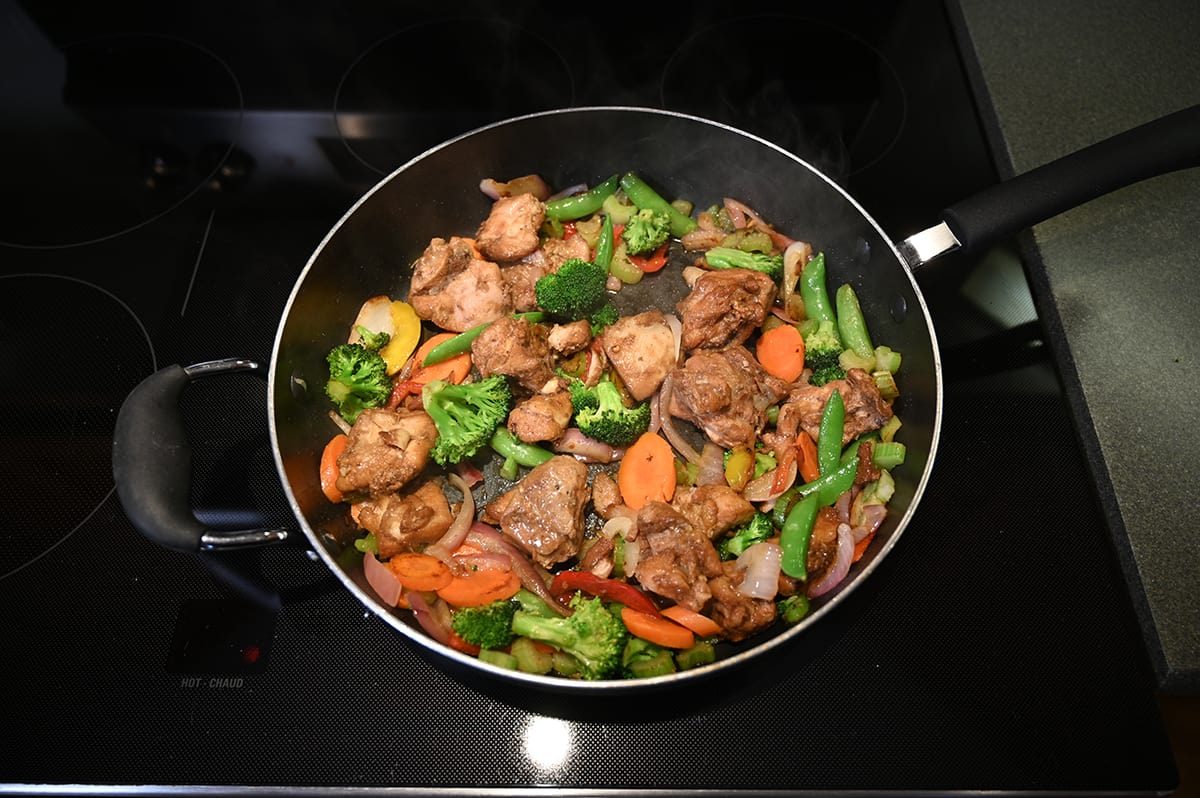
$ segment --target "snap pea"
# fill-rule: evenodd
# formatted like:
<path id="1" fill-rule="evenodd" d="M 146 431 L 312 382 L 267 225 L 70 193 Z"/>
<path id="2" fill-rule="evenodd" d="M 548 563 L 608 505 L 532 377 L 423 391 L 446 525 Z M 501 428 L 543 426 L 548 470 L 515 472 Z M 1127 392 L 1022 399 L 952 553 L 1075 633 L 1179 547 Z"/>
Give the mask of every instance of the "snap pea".
<path id="1" fill-rule="evenodd" d="M 818 470 L 821 475 L 826 475 L 835 469 L 841 456 L 845 414 L 844 401 L 839 391 L 834 390 L 827 401 L 819 427 L 817 446 L 817 454 Z"/>
<path id="2" fill-rule="evenodd" d="M 807 318 L 816 321 L 836 321 L 835 311 L 828 294 L 826 283 L 826 271 L 824 253 L 818 253 L 801 269 L 800 282 L 800 293 Z"/>
<path id="3" fill-rule="evenodd" d="M 845 283 L 836 292 L 836 307 L 838 330 L 844 344 L 860 356 L 874 360 L 875 353 L 857 295 L 851 285 Z"/>
<path id="4" fill-rule="evenodd" d="M 596 265 L 608 270 L 612 260 L 614 244 L 614 228 L 611 216 L 605 215 L 602 224 L 595 250 L 595 255 L 593 261 Z"/>
<path id="5" fill-rule="evenodd" d="M 670 229 L 671 235 L 678 238 L 696 229 L 698 223 L 687 215 L 681 212 L 664 199 L 634 172 L 627 172 L 620 179 L 620 186 L 633 204 L 640 209 L 649 209 L 666 213 L 670 220 Z"/>
<path id="6" fill-rule="evenodd" d="M 614 175 L 607 180 L 582 193 L 550 201 L 545 204 L 546 217 L 553 220 L 564 221 L 579 219 L 590 215 L 600 210 L 605 199 L 615 193 L 619 185 L 618 175 Z"/>
<path id="7" fill-rule="evenodd" d="M 426 356 L 421 365 L 426 366 L 433 365 L 470 350 L 472 342 L 493 322 L 486 322 L 467 330 L 435 346 Z M 533 323 L 542 322 L 545 318 L 545 314 L 540 312 L 528 312 L 513 315 L 513 318 L 523 318 Z"/>
<path id="8" fill-rule="evenodd" d="M 550 451 L 535 445 L 523 443 L 509 432 L 505 426 L 498 426 L 491 439 L 491 447 L 503 457 L 512 459 L 521 466 L 532 467 L 539 465 L 553 458 L 554 454 Z"/>
<path id="9" fill-rule="evenodd" d="M 818 493 L 813 493 L 806 496 L 789 511 L 780 532 L 779 543 L 781 550 L 781 570 L 790 577 L 803 580 L 807 578 L 806 560 L 817 513 L 820 508 Z"/>
<path id="10" fill-rule="evenodd" d="M 859 441 L 855 441 L 846 449 L 837 468 L 804 485 L 791 487 L 777 498 L 772 514 L 772 519 L 776 526 L 782 526 L 786 521 L 787 515 L 797 501 L 811 495 L 816 495 L 820 506 L 828 506 L 834 503 L 841 494 L 852 487 L 858 467 L 858 455 Z"/>

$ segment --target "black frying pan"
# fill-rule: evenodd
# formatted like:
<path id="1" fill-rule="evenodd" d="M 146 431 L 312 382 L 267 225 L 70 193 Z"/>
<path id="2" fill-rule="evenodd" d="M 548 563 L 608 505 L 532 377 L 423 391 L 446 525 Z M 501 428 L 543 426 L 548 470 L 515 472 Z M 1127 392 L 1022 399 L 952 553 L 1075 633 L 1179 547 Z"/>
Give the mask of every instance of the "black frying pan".
<path id="1" fill-rule="evenodd" d="M 1123 185 L 1164 172 L 1197 165 L 1200 154 L 1200 108 L 1187 109 L 1008 182 L 947 210 L 941 223 L 896 245 L 849 195 L 806 162 L 762 139 L 711 121 L 663 111 L 629 108 L 584 108 L 536 114 L 493 124 L 438 146 L 398 169 L 359 200 L 326 236 L 299 277 L 281 319 L 269 371 L 268 415 L 276 460 L 285 491 L 304 534 L 331 570 L 364 604 L 416 644 L 501 679 L 557 690 L 600 691 L 637 689 L 707 677 L 770 652 L 823 619 L 896 546 L 930 478 L 941 426 L 942 374 L 934 328 L 912 270 L 947 250 L 993 241 Z M 346 511 L 326 501 L 319 487 L 318 464 L 323 445 L 333 433 L 324 392 L 326 352 L 343 340 L 362 300 L 379 293 L 406 299 L 411 265 L 433 236 L 472 235 L 491 205 L 478 189 L 479 180 L 539 173 L 554 187 L 594 181 L 634 169 L 665 196 L 687 198 L 703 209 L 727 196 L 742 200 L 785 233 L 826 253 L 830 285 L 853 283 L 874 339 L 904 354 L 896 411 L 904 423 L 900 437 L 907 447 L 907 461 L 894 471 L 896 491 L 885 523 L 866 554 L 837 589 L 817 600 L 804 622 L 724 647 L 716 664 L 656 679 L 584 682 L 503 670 L 446 648 L 426 636 L 409 613 L 377 603 L 358 566 L 343 567 L 332 540 L 345 536 Z M 193 378 L 233 370 L 262 370 L 255 362 L 231 360 L 161 370 L 135 389 L 121 409 L 114 440 L 114 474 L 120 498 L 132 522 L 150 539 L 185 552 L 253 544 L 286 538 L 287 529 L 212 534 L 196 521 L 188 507 L 189 453 L 177 412 L 177 397 Z M 622 290 L 617 303 L 626 312 L 657 306 L 670 309 L 686 289 L 669 269 Z M 474 495 L 485 504 L 502 484 L 491 467 Z"/>

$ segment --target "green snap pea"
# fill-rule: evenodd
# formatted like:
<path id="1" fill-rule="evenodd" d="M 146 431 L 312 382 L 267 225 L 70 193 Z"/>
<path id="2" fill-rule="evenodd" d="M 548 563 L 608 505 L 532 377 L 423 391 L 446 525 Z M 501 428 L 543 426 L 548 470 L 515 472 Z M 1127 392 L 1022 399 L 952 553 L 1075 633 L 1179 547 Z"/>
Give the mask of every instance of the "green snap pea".
<path id="1" fill-rule="evenodd" d="M 797 503 L 788 513 L 780 532 L 779 543 L 781 550 L 781 570 L 790 577 L 803 580 L 807 578 L 806 560 L 816 516 L 820 508 L 818 495 L 813 492 Z"/>
<path id="2" fill-rule="evenodd" d="M 670 229 L 671 235 L 678 238 L 696 229 L 698 225 L 696 221 L 676 208 L 664 199 L 650 186 L 635 173 L 628 172 L 620 178 L 620 186 L 633 204 L 640 209 L 649 209 L 666 213 L 670 220 Z"/>
<path id="3" fill-rule="evenodd" d="M 817 446 L 817 454 L 818 470 L 821 475 L 827 474 L 836 468 L 841 457 L 844 428 L 845 410 L 844 401 L 839 391 L 834 390 L 827 401 L 819 427 Z"/>
<path id="4" fill-rule="evenodd" d="M 433 348 L 427 355 L 420 365 L 424 366 L 433 365 L 470 350 L 472 343 L 492 322 L 485 322 L 444 341 Z M 542 322 L 545 318 L 545 314 L 540 312 L 528 312 L 513 315 L 513 318 L 523 318 L 533 323 Z"/>
<path id="5" fill-rule="evenodd" d="M 777 498 L 772 514 L 772 519 L 777 527 L 785 523 L 788 514 L 798 501 L 811 495 L 815 495 L 820 506 L 829 506 L 836 502 L 843 492 L 851 488 L 858 469 L 858 455 L 859 441 L 855 441 L 844 452 L 836 469 L 806 484 L 791 487 Z"/>
<path id="6" fill-rule="evenodd" d="M 612 260 L 614 245 L 614 228 L 611 216 L 604 215 L 599 237 L 596 245 L 594 263 L 608 270 Z"/>
<path id="7" fill-rule="evenodd" d="M 603 205 L 605 199 L 615 193 L 619 185 L 618 175 L 614 175 L 607 180 L 583 193 L 550 201 L 545 204 L 546 217 L 553 220 L 566 221 L 583 218 L 599 211 Z"/>
<path id="8" fill-rule="evenodd" d="M 837 321 L 833 305 L 830 300 L 826 284 L 826 270 L 824 254 L 820 252 L 801 269 L 800 282 L 800 293 L 807 318 L 816 321 Z"/>
<path id="9" fill-rule="evenodd" d="M 844 344 L 862 358 L 874 359 L 875 353 L 857 295 L 851 285 L 843 284 L 836 293 L 836 306 L 838 330 Z"/>
<path id="10" fill-rule="evenodd" d="M 512 459 L 521 466 L 532 467 L 539 465 L 553 458 L 555 453 L 538 446 L 524 443 L 511 434 L 505 426 L 499 426 L 494 432 L 490 443 L 492 448 L 503 457 Z"/>

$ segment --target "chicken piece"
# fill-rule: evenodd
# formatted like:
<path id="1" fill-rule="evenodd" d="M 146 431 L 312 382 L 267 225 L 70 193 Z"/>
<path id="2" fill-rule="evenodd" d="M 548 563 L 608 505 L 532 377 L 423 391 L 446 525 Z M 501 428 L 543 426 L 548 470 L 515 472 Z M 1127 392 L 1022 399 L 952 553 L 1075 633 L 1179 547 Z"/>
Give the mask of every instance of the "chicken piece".
<path id="1" fill-rule="evenodd" d="M 422 410 L 407 410 L 367 409 L 361 413 L 349 433 L 346 448 L 337 460 L 339 475 L 336 481 L 337 488 L 345 494 L 366 493 L 376 496 L 398 490 L 419 474 L 429 461 L 429 454 L 436 440 L 437 430 L 431 417 Z"/>
<path id="2" fill-rule="evenodd" d="M 591 253 L 588 245 L 581 235 L 575 235 L 562 239 L 550 238 L 545 241 L 541 248 L 548 272 L 557 272 L 566 261 L 572 259 L 590 260 Z"/>
<path id="3" fill-rule="evenodd" d="M 537 309 L 536 292 L 535 288 L 537 280 L 549 273 L 549 269 L 539 250 L 527 258 L 501 268 L 502 278 L 515 312 L 530 312 Z"/>
<path id="4" fill-rule="evenodd" d="M 715 484 L 677 490 L 671 503 L 674 508 L 686 517 L 692 526 L 711 540 L 715 540 L 729 530 L 748 523 L 755 513 L 755 507 L 739 493 L 726 485 Z"/>
<path id="5" fill-rule="evenodd" d="M 533 394 L 540 393 L 548 384 L 557 379 L 550 365 L 546 326 L 530 323 L 527 319 L 506 317 L 497 320 L 483 331 L 472 344 L 472 360 L 484 378 L 497 374 L 503 374 L 513 378 L 528 392 Z"/>
<path id="6" fill-rule="evenodd" d="M 640 541 L 641 551 L 634 576 L 644 588 L 697 612 L 701 610 L 711 597 L 707 580 L 722 573 L 720 558 L 712 542 L 694 528 L 684 516 L 664 502 L 649 502 L 637 513 L 637 536 Z"/>
<path id="7" fill-rule="evenodd" d="M 763 322 L 773 303 L 777 288 L 773 280 L 764 273 L 746 269 L 735 268 L 706 272 L 695 281 L 689 294 L 676 305 L 682 322 L 682 346 L 687 352 L 698 348 L 721 349 L 743 343 Z"/>
<path id="8" fill-rule="evenodd" d="M 592 490 L 592 498 L 593 508 L 598 516 L 607 521 L 619 514 L 623 515 L 630 510 L 623 502 L 618 485 L 610 475 L 604 472 L 598 472 L 593 479 Z"/>
<path id="9" fill-rule="evenodd" d="M 476 246 L 484 256 L 496 261 L 513 261 L 525 257 L 538 248 L 538 231 L 545 218 L 545 205 L 532 194 L 525 193 L 501 198 L 495 201 L 488 217 L 480 226 L 476 235 Z"/>
<path id="10" fill-rule="evenodd" d="M 668 411 L 672 415 L 691 422 L 701 428 L 710 440 L 726 449 L 741 445 L 753 448 L 755 440 L 766 424 L 766 409 L 787 395 L 787 383 L 767 373 L 743 347 L 736 346 L 719 352 L 702 350 L 688 358 L 683 367 L 672 371 L 673 389 Z"/>
<path id="11" fill-rule="evenodd" d="M 865 433 L 882 427 L 893 414 L 892 408 L 882 397 L 874 380 L 869 373 L 861 369 L 849 369 L 845 379 L 832 381 L 821 387 L 805 385 L 793 389 L 780 409 L 775 432 L 770 439 L 770 445 L 774 446 L 778 440 L 794 441 L 796 433 L 802 429 L 816 440 L 824 409 L 833 390 L 838 390 L 842 394 L 845 410 L 843 446 Z"/>
<path id="12" fill-rule="evenodd" d="M 591 326 L 589 321 L 585 319 L 563 324 L 557 324 L 551 328 L 548 338 L 548 344 L 551 350 L 560 355 L 571 355 L 584 349 L 592 342 Z"/>
<path id="13" fill-rule="evenodd" d="M 540 393 L 518 403 L 509 414 L 506 427 L 514 436 L 527 443 L 534 443 L 542 441 L 555 441 L 563 435 L 571 418 L 572 412 L 572 405 L 569 392 L 565 390 L 557 390 L 550 394 Z"/>
<path id="14" fill-rule="evenodd" d="M 498 525 L 502 533 L 511 539 L 536 562 L 548 568 L 574 557 L 580 550 L 584 528 L 584 509 L 589 496 L 587 485 L 587 467 L 573 457 L 560 455 L 537 466 L 515 487 L 489 503 L 484 511 L 483 521 Z"/>
<path id="15" fill-rule="evenodd" d="M 807 583 L 811 584 L 822 576 L 836 559 L 837 549 L 837 531 L 840 521 L 835 507 L 824 507 L 818 512 L 810 538 L 806 561 Z"/>
<path id="16" fill-rule="evenodd" d="M 623 317 L 605 329 L 600 339 L 603 350 L 632 397 L 641 402 L 653 395 L 661 385 L 667 375 L 677 364 L 675 338 L 661 310 L 653 309 L 633 316 Z"/>
<path id="17" fill-rule="evenodd" d="M 734 560 L 722 563 L 723 573 L 719 576 L 709 580 L 708 584 L 712 598 L 707 614 L 723 629 L 723 636 L 732 641 L 739 641 L 755 635 L 772 625 L 776 621 L 777 613 L 775 601 L 748 597 L 736 590 L 744 576 L 744 569 L 740 568 Z"/>
<path id="18" fill-rule="evenodd" d="M 513 305 L 498 264 L 479 258 L 470 239 L 453 237 L 448 241 L 434 237 L 414 266 L 409 302 L 419 317 L 429 320 L 443 329 L 459 332 L 513 313 Z"/>
<path id="19" fill-rule="evenodd" d="M 356 507 L 356 520 L 361 527 L 376 536 L 379 557 L 386 559 L 402 552 L 417 550 L 421 545 L 436 542 L 449 528 L 453 519 L 449 504 L 439 484 L 433 480 L 428 480 L 409 493 L 390 493 L 361 502 Z"/>

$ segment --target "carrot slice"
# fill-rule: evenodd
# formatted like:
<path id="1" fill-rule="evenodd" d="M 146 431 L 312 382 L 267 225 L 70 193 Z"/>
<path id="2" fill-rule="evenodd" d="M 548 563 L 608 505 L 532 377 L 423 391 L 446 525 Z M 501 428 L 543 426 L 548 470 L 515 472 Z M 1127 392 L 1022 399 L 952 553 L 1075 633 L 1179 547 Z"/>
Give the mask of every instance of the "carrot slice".
<path id="1" fill-rule="evenodd" d="M 668 442 L 656 434 L 647 432 L 628 448 L 619 467 L 617 478 L 619 488 L 627 506 L 637 511 L 651 501 L 670 501 L 673 497 L 676 481 L 675 465 L 673 452 Z"/>
<path id="2" fill-rule="evenodd" d="M 657 618 L 624 606 L 621 611 L 621 618 L 629 632 L 635 636 L 664 647 L 676 649 L 686 649 L 694 646 L 694 636 L 691 630 L 664 618 Z"/>
<path id="3" fill-rule="evenodd" d="M 790 324 L 783 324 L 769 330 L 761 335 L 756 346 L 756 355 L 759 362 L 767 372 L 780 379 L 790 382 L 795 381 L 803 371 L 805 359 L 805 348 L 803 338 L 797 328 Z"/>
<path id="4" fill-rule="evenodd" d="M 719 635 L 723 632 L 722 628 L 710 618 L 680 605 L 674 605 L 661 611 L 662 615 L 689 629 L 694 633 L 702 637 L 711 637 Z"/>
<path id="5" fill-rule="evenodd" d="M 855 545 L 852 558 L 852 562 L 857 562 L 863 555 L 875 535 L 875 531 L 873 530 Z"/>
<path id="6" fill-rule="evenodd" d="M 518 576 L 510 570 L 496 569 L 479 569 L 459 575 L 454 575 L 448 584 L 437 590 L 437 594 L 449 604 L 459 607 L 479 606 L 514 596 L 521 587 L 521 582 Z"/>
<path id="7" fill-rule="evenodd" d="M 805 483 L 812 482 L 820 477 L 816 446 L 815 442 L 808 433 L 802 430 L 797 434 L 798 464 L 798 470 Z"/>
<path id="8" fill-rule="evenodd" d="M 393 556 L 385 563 L 407 590 L 428 591 L 443 588 L 453 580 L 453 574 L 448 565 L 439 559 L 427 554 L 412 552 L 405 552 Z"/>
<path id="9" fill-rule="evenodd" d="M 348 438 L 346 434 L 338 434 L 329 441 L 323 450 L 320 462 L 320 483 L 323 493 L 331 502 L 338 503 L 344 500 L 344 494 L 335 486 L 339 473 L 337 462 L 338 458 L 346 448 Z"/>
<path id="10" fill-rule="evenodd" d="M 470 373 L 472 362 L 470 353 L 466 352 L 453 356 L 443 361 L 427 366 L 420 365 L 435 346 L 457 335 L 453 333 L 440 333 L 431 337 L 419 347 L 413 357 L 413 361 L 416 365 L 409 377 L 409 382 L 424 384 L 434 380 L 441 380 L 458 384 L 462 383 Z"/>

